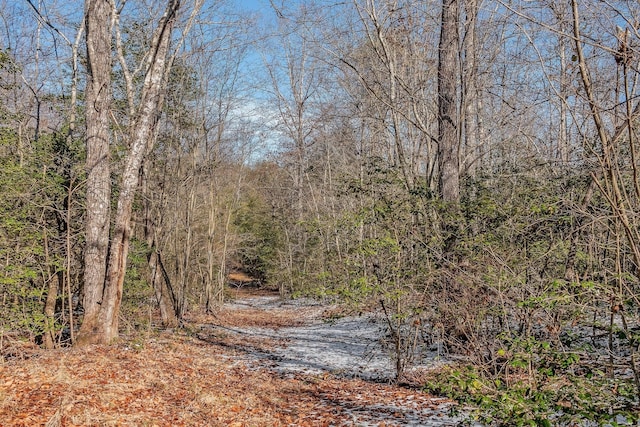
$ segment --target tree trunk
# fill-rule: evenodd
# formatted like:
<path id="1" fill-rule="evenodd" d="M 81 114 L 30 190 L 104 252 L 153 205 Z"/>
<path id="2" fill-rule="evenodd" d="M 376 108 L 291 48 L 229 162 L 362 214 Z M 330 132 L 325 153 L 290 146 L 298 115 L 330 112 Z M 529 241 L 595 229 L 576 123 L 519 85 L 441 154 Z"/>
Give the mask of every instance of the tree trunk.
<path id="1" fill-rule="evenodd" d="M 209 203 L 207 239 L 207 270 L 205 288 L 205 309 L 207 313 L 212 313 L 215 307 L 220 300 L 219 295 L 222 296 L 223 289 L 218 289 L 216 279 L 215 248 L 215 240 L 217 228 L 218 202 L 214 190 L 214 185 L 209 188 Z"/>
<path id="2" fill-rule="evenodd" d="M 122 297 L 131 230 L 132 205 L 138 184 L 139 173 L 144 155 L 152 139 L 153 131 L 162 102 L 162 90 L 166 77 L 168 52 L 175 15 L 180 4 L 180 0 L 169 0 L 167 7 L 152 41 L 142 92 L 139 110 L 130 132 L 130 148 L 126 158 L 122 176 L 111 245 L 107 264 L 106 277 L 102 275 L 104 287 L 100 287 L 101 292 L 97 293 L 101 298 L 98 310 L 92 311 L 83 323 L 78 335 L 78 344 L 103 343 L 111 343 L 118 335 L 119 311 Z M 89 46 L 95 36 L 89 23 L 86 40 Z M 104 269 L 106 257 L 96 260 L 95 268 Z M 111 53 L 110 36 L 105 44 L 106 55 L 110 57 Z M 102 71 L 108 75 L 111 71 L 111 65 L 109 61 L 109 68 Z M 90 14 L 86 20 L 92 21 Z M 88 114 L 88 123 L 92 123 Z M 90 288 L 94 293 L 98 289 Z M 107 172 L 106 180 L 110 179 Z"/>
<path id="3" fill-rule="evenodd" d="M 178 325 L 179 321 L 176 308 L 176 300 L 169 277 L 163 265 L 161 255 L 154 243 L 152 246 L 152 251 L 149 257 L 149 264 L 151 271 L 151 278 L 154 290 L 160 311 L 162 324 L 167 327 L 173 327 Z"/>
<path id="4" fill-rule="evenodd" d="M 86 244 L 84 256 L 84 295 L 83 304 L 85 315 L 80 334 L 82 340 L 90 340 L 98 328 L 98 318 L 105 279 L 105 265 L 108 253 L 111 185 L 109 157 L 109 116 L 111 101 L 111 38 L 110 29 L 112 9 L 109 0 L 85 0 L 85 15 L 88 74 L 86 92 L 86 156 L 87 179 L 86 188 L 86 217 L 85 228 Z"/>
<path id="5" fill-rule="evenodd" d="M 110 342 L 118 336 L 119 309 L 121 302 L 130 240 L 132 207 L 139 179 L 139 173 L 144 155 L 152 139 L 153 131 L 162 102 L 162 89 L 167 68 L 167 58 L 175 14 L 179 6 L 179 0 L 171 0 L 162 19 L 152 44 L 153 55 L 150 61 L 143 88 L 138 116 L 130 134 L 131 144 L 123 172 L 116 213 L 102 306 L 100 315 L 102 332 L 102 341 Z"/>
<path id="6" fill-rule="evenodd" d="M 462 85 L 464 136 L 464 156 L 463 169 L 467 176 L 475 176 L 478 169 L 480 155 L 481 151 L 480 146 L 482 140 L 480 136 L 481 132 L 479 126 L 479 105 L 480 91 L 478 77 L 478 47 L 477 32 L 478 0 L 467 0 L 464 5 L 465 13 L 465 33 L 463 37 L 464 43 L 464 60 L 461 73 Z"/>
<path id="7" fill-rule="evenodd" d="M 439 47 L 438 80 L 438 128 L 439 190 L 441 198 L 446 202 L 458 202 L 460 197 L 459 168 L 459 119 L 457 97 L 458 58 L 459 48 L 459 0 L 443 0 L 442 7 L 441 29 Z"/>
<path id="8" fill-rule="evenodd" d="M 175 307 L 175 298 L 171 284 L 171 280 L 165 269 L 162 261 L 161 250 L 157 242 L 162 229 L 163 216 L 157 212 L 163 208 L 154 206 L 154 196 L 149 190 L 149 184 L 150 174 L 148 168 L 149 162 L 143 162 L 143 168 L 142 179 L 144 207 L 144 239 L 150 251 L 148 255 L 148 263 L 150 270 L 150 274 L 149 279 L 153 287 L 160 312 L 162 324 L 167 327 L 175 327 L 178 323 Z M 162 193 L 159 198 L 162 199 L 163 195 Z"/>
<path id="9" fill-rule="evenodd" d="M 51 268 L 48 279 L 47 277 L 48 287 L 47 296 L 45 302 L 44 311 L 46 326 L 44 333 L 43 340 L 46 349 L 51 349 L 55 348 L 55 312 L 57 299 L 62 277 L 61 272 L 57 272 L 55 268 Z M 44 237 L 44 248 L 46 265 L 50 266 L 49 247 L 47 234 L 45 232 Z"/>

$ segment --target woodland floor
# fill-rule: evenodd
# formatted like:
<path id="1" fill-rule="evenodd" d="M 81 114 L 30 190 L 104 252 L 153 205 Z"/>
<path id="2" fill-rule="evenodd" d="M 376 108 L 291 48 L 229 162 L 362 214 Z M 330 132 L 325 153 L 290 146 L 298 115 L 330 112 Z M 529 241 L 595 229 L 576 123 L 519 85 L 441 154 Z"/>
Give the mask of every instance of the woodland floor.
<path id="1" fill-rule="evenodd" d="M 371 426 L 455 426 L 458 420 L 446 416 L 451 402 L 425 394 L 417 387 L 393 385 L 384 381 L 387 360 L 367 343 L 373 331 L 370 320 L 350 318 L 326 321 L 327 308 L 314 305 L 282 303 L 276 295 L 255 291 L 236 291 L 236 300 L 215 316 L 191 318 L 185 330 L 143 334 L 137 337 L 124 338 L 118 345 L 48 351 L 33 351 L 28 358 L 4 360 L 0 366 L 0 426 Z"/>

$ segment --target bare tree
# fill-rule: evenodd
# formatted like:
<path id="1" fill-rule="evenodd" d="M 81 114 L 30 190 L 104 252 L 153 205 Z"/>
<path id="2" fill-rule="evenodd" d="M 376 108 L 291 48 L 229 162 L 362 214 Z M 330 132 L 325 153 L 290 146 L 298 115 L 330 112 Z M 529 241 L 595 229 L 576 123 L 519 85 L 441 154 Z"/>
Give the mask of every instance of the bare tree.
<path id="1" fill-rule="evenodd" d="M 458 92 L 459 46 L 459 0 L 443 0 L 442 5 L 441 27 L 439 47 L 438 78 L 438 149 L 439 171 L 439 194 L 445 202 L 458 202 L 460 198 L 460 167 L 459 152 L 460 146 Z"/>
<path id="2" fill-rule="evenodd" d="M 636 133 L 634 123 L 640 112 L 640 102 L 633 105 L 628 80 L 628 67 L 637 55 L 630 45 L 630 32 L 628 28 L 617 35 L 619 44 L 613 54 L 616 62 L 623 65 L 624 93 L 624 112 L 619 120 L 614 120 L 615 127 L 612 132 L 607 127 L 604 110 L 598 96 L 583 44 L 585 39 L 582 32 L 580 22 L 580 10 L 577 0 L 571 2 L 574 49 L 582 87 L 590 110 L 590 118 L 593 123 L 600 147 L 592 150 L 598 161 L 599 167 L 598 173 L 592 173 L 592 180 L 606 201 L 611 211 L 616 247 L 615 284 L 617 289 L 612 289 L 610 313 L 610 372 L 613 373 L 613 360 L 612 333 L 614 326 L 614 316 L 619 315 L 622 321 L 624 334 L 629 345 L 629 366 L 633 373 L 638 396 L 640 393 L 640 368 L 638 364 L 637 344 L 631 336 L 626 315 L 623 310 L 623 300 L 632 301 L 635 306 L 640 305 L 640 299 L 632 286 L 626 283 L 624 277 L 621 242 L 625 240 L 638 277 L 638 265 L 640 265 L 640 235 L 636 218 L 639 210 L 640 188 L 638 181 L 638 171 Z M 628 147 L 628 157 L 622 152 L 620 142 L 626 135 Z M 621 166 L 626 164 L 628 171 Z"/>
<path id="3" fill-rule="evenodd" d="M 84 275 L 84 296 L 83 305 L 85 312 L 83 327 L 86 336 L 89 331 L 97 333 L 99 324 L 99 316 L 105 282 L 106 268 L 105 262 L 108 253 L 111 204 L 110 147 L 111 70 L 112 66 L 111 43 L 111 29 L 112 7 L 109 0 L 86 0 L 85 5 L 85 15 L 87 55 L 86 120 L 86 159 L 87 175 L 85 235 L 86 243 L 84 259 L 85 266 Z"/>
<path id="4" fill-rule="evenodd" d="M 180 7 L 180 0 L 169 0 L 152 38 L 143 68 L 145 75 L 134 117 L 130 117 L 130 125 L 128 133 L 129 145 L 120 182 L 118 199 L 114 222 L 114 227 L 108 257 L 104 258 L 104 252 L 100 251 L 100 260 L 96 255 L 94 269 L 106 269 L 105 281 L 93 280 L 86 285 L 85 292 L 98 297 L 94 299 L 85 301 L 90 305 L 84 307 L 87 313 L 78 335 L 78 345 L 93 343 L 108 343 L 118 336 L 118 324 L 131 230 L 132 205 L 138 184 L 141 165 L 148 148 L 153 139 L 154 130 L 163 101 L 163 90 L 172 61 L 170 45 L 177 12 Z M 89 1 L 87 7 L 87 22 L 100 18 L 104 19 L 104 15 L 111 16 L 114 23 L 118 20 L 118 12 L 112 2 L 110 10 L 102 2 L 99 16 L 92 15 L 93 3 Z M 111 38 L 104 27 L 110 30 L 111 26 L 103 23 L 100 27 L 100 48 L 111 57 Z M 96 35 L 92 25 L 87 25 L 87 45 L 94 46 Z M 94 191 L 94 186 L 101 186 L 109 177 L 102 176 L 102 181 L 97 179 L 88 186 L 88 191 Z M 100 220 L 108 222 L 108 212 L 101 211 Z M 110 73 L 111 70 L 102 69 L 94 71 Z M 200 2 L 196 2 L 194 13 L 199 9 Z M 94 117 L 87 116 L 87 122 L 91 121 Z M 105 121 L 101 126 L 107 126 L 109 122 Z M 106 204 L 108 198 L 101 201 Z M 128 85 L 128 92 L 133 89 Z M 105 67 L 110 64 L 100 64 Z"/>

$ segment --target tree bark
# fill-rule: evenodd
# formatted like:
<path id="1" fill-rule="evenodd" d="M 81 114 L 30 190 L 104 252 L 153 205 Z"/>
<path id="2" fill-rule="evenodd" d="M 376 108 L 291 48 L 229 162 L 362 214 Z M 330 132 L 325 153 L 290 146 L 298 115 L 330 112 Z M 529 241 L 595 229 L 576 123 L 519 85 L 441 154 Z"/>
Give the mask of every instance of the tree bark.
<path id="1" fill-rule="evenodd" d="M 101 309 L 102 342 L 110 342 L 118 336 L 118 315 L 121 302 L 130 240 L 132 207 L 138 183 L 139 173 L 144 155 L 147 151 L 147 146 L 151 143 L 153 132 L 162 103 L 162 90 L 167 68 L 167 59 L 175 14 L 180 4 L 179 0 L 170 0 L 155 36 L 151 48 L 153 53 L 145 79 L 138 116 L 131 132 L 131 146 L 124 167 L 115 218 L 115 223 L 108 264 L 103 303 Z"/>
<path id="2" fill-rule="evenodd" d="M 439 193 L 444 202 L 458 202 L 460 197 L 459 158 L 459 121 L 457 87 L 459 43 L 459 0 L 443 0 L 442 7 L 441 29 L 439 45 L 438 80 L 438 150 L 439 172 Z"/>
<path id="3" fill-rule="evenodd" d="M 478 73 L 478 56 L 477 19 L 479 7 L 478 0 L 466 0 L 464 4 L 465 14 L 465 32 L 463 38 L 464 59 L 461 72 L 462 100 L 462 112 L 463 118 L 460 123 L 464 125 L 464 154 L 463 169 L 467 176 L 475 176 L 480 163 L 481 153 L 480 145 L 482 141 L 479 116 L 480 92 Z"/>
<path id="4" fill-rule="evenodd" d="M 180 0 L 169 0 L 165 12 L 160 21 L 152 42 L 140 99 L 140 105 L 130 131 L 130 148 L 126 157 L 120 185 L 120 189 L 114 223 L 114 229 L 108 256 L 106 275 L 102 275 L 104 287 L 97 293 L 97 285 L 90 290 L 101 296 L 98 310 L 92 311 L 90 316 L 86 317 L 79 332 L 78 345 L 94 343 L 111 343 L 118 335 L 119 308 L 121 304 L 131 230 L 132 207 L 139 179 L 139 173 L 148 145 L 152 140 L 153 132 L 162 103 L 162 93 L 168 68 L 168 55 L 175 16 L 180 4 Z M 101 259 L 96 258 L 95 268 L 105 268 L 106 253 Z M 111 52 L 111 41 L 109 37 L 103 47 L 110 58 Z M 95 37 L 92 28 L 88 26 L 87 37 L 88 43 Z M 103 71 L 106 75 L 111 73 L 111 62 L 109 68 Z M 110 178 L 107 173 L 106 179 L 107 183 Z M 109 224 L 106 220 L 107 232 Z M 86 20 L 91 21 L 91 15 Z"/>
<path id="5" fill-rule="evenodd" d="M 111 183 L 109 157 L 109 115 L 111 103 L 111 41 L 110 26 L 112 9 L 109 0 L 85 0 L 85 17 L 88 73 L 86 92 L 86 167 L 87 171 L 86 196 L 86 218 L 85 227 L 86 245 L 84 255 L 84 295 L 83 304 L 85 315 L 81 331 L 83 337 L 88 338 L 97 330 L 100 307 L 105 279 L 105 263 L 107 259 L 109 236 Z"/>

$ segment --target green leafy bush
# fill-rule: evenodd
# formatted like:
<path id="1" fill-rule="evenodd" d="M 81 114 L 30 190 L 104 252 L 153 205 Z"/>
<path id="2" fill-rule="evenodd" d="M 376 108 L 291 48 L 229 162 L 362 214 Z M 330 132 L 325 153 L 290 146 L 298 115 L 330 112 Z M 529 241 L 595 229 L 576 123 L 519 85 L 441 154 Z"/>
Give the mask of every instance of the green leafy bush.
<path id="1" fill-rule="evenodd" d="M 545 350 L 545 355 L 541 356 L 537 353 L 520 354 L 512 357 L 508 363 L 511 369 L 499 376 L 488 375 L 476 366 L 459 366 L 446 368 L 434 375 L 425 386 L 426 391 L 456 399 L 464 409 L 470 412 L 469 418 L 487 426 L 528 426 L 587 425 L 591 422 L 602 426 L 635 425 L 640 418 L 640 409 L 635 392 L 635 386 L 631 380 L 612 380 L 600 371 L 590 371 L 584 375 L 567 374 L 566 367 L 578 363 L 579 359 L 575 354 L 564 354 Z M 530 361 L 535 358 L 545 361 L 530 370 Z M 556 369 L 551 369 L 549 365 L 555 365 Z"/>

